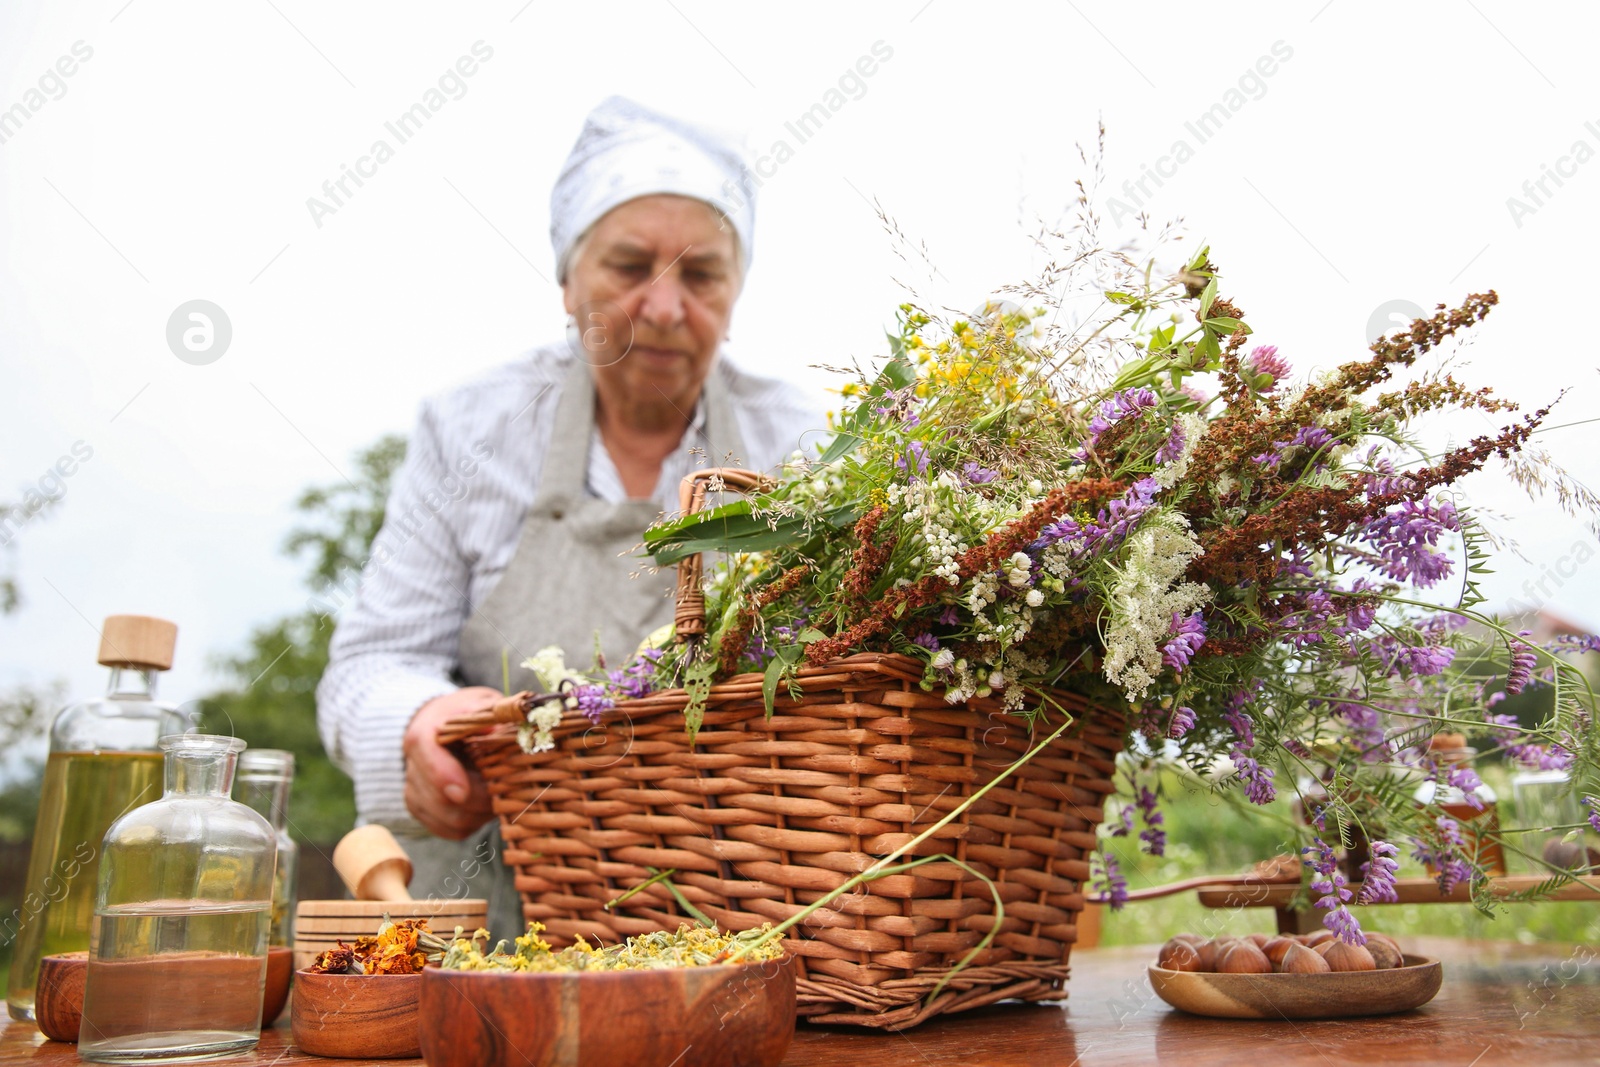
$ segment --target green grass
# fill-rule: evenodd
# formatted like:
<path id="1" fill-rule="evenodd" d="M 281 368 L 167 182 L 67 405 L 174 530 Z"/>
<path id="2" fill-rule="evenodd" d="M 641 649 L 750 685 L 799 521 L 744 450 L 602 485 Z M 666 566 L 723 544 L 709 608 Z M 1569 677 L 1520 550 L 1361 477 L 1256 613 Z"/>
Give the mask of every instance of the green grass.
<path id="1" fill-rule="evenodd" d="M 1187 791 L 1179 778 L 1169 773 L 1162 784 L 1167 793 L 1163 808 L 1168 839 L 1165 857 L 1152 857 L 1139 852 L 1136 838 L 1116 839 L 1110 843 L 1132 890 L 1200 875 L 1245 873 L 1255 862 L 1294 849 L 1288 830 L 1295 815 L 1289 801 L 1281 799 L 1264 809 L 1246 811 L 1206 791 Z M 1387 905 L 1354 908 L 1364 928 L 1399 935 L 1422 935 L 1531 942 L 1595 943 L 1600 940 L 1600 894 L 1593 901 L 1506 904 L 1491 918 L 1469 904 Z M 1103 911 L 1102 945 L 1141 944 L 1164 941 L 1178 932 L 1194 932 L 1210 936 L 1276 931 L 1274 911 L 1270 908 L 1214 909 L 1201 906 L 1196 893 L 1191 891 L 1155 900 L 1130 902 L 1119 912 Z M 1486 767 L 1479 771 L 1499 795 L 1502 825 L 1514 825 L 1508 776 L 1501 767 Z M 1400 877 L 1424 877 L 1423 868 L 1403 855 Z"/>

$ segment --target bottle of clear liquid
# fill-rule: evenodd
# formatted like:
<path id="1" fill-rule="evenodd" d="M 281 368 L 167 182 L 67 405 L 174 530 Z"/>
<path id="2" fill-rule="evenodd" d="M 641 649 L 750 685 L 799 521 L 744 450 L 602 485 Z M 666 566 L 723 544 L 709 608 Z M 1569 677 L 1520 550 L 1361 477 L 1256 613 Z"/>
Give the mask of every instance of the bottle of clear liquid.
<path id="1" fill-rule="evenodd" d="M 269 944 L 276 946 L 292 946 L 298 859 L 298 846 L 287 831 L 287 810 L 295 763 L 293 753 L 284 750 L 250 749 L 240 754 L 233 789 L 234 799 L 258 812 L 272 824 L 277 837 L 277 857 L 274 878 Z"/>
<path id="2" fill-rule="evenodd" d="M 236 738 L 190 734 L 163 738 L 160 744 L 165 756 L 165 796 L 118 819 L 106 833 L 97 892 L 78 1047 L 82 1059 L 107 1063 L 143 1063 L 215 1058 L 254 1048 L 259 1038 L 276 847 L 276 832 L 262 815 L 228 798 L 238 754 L 246 745 Z"/>
<path id="3" fill-rule="evenodd" d="M 154 699 L 156 675 L 171 666 L 177 631 L 176 624 L 152 617 L 121 615 L 105 619 L 98 661 L 111 669 L 106 697 L 68 705 L 54 720 L 21 907 L 0 923 L 7 938 L 16 938 L 7 985 L 7 1007 L 12 1019 L 31 1020 L 40 959 L 45 956 L 88 949 L 101 842 L 111 823 L 127 811 L 157 799 L 161 794 L 162 757 L 157 744 L 162 735 L 183 733 L 193 725 L 183 713 Z"/>

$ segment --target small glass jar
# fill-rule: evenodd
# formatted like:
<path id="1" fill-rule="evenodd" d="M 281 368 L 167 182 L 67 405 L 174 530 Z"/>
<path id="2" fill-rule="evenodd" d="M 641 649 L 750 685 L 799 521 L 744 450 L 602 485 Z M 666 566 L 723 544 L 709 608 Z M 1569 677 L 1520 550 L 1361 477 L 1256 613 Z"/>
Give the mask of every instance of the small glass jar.
<path id="1" fill-rule="evenodd" d="M 1473 857 L 1488 875 L 1504 875 L 1506 870 L 1495 790 L 1486 784 L 1479 784 L 1470 798 L 1460 789 L 1436 778 L 1430 778 L 1422 783 L 1414 794 L 1415 802 L 1424 806 L 1436 803 L 1439 810 L 1460 824 L 1466 855 Z M 1470 768 L 1478 750 L 1467 745 L 1465 735 L 1442 732 L 1433 736 L 1429 746 L 1429 753 L 1437 765 L 1440 776 L 1446 775 L 1449 768 L 1460 766 Z M 1428 868 L 1430 875 L 1438 874 L 1430 864 Z"/>
<path id="2" fill-rule="evenodd" d="M 1520 851 L 1519 864 L 1531 873 L 1547 875 L 1560 871 L 1581 875 L 1590 873 L 1592 856 L 1582 833 L 1584 818 L 1569 773 L 1560 770 L 1520 771 L 1511 779 L 1518 826 L 1513 845 Z"/>
<path id="3" fill-rule="evenodd" d="M 287 830 L 287 810 L 295 766 L 294 754 L 285 750 L 250 749 L 240 754 L 233 787 L 233 798 L 258 812 L 272 824 L 277 838 L 277 857 L 274 875 L 272 913 L 269 941 L 272 946 L 291 946 L 297 889 L 298 846 Z"/>
<path id="4" fill-rule="evenodd" d="M 277 835 L 264 817 L 229 798 L 236 759 L 246 743 L 234 738 L 189 733 L 160 739 L 165 758 L 165 796 L 119 818 L 105 834 L 94 915 L 78 1048 L 82 1059 L 107 1063 L 144 1063 L 216 1058 L 255 1047 L 259 1038 Z"/>

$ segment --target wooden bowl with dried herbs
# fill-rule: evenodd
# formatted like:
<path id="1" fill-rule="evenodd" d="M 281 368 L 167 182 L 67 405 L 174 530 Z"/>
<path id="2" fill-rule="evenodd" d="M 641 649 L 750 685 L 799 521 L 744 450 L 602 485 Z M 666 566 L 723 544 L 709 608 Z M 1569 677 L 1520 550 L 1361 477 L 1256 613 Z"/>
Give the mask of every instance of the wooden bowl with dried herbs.
<path id="1" fill-rule="evenodd" d="M 544 927 L 532 922 L 526 935 L 487 954 L 469 943 L 457 942 L 440 964 L 423 972 L 420 1014 L 421 1051 L 430 1067 L 481 1067 L 485 1064 L 514 1063 L 531 1067 L 611 1067 L 620 1063 L 671 1062 L 692 1047 L 690 1061 L 702 1067 L 768 1067 L 780 1063 L 793 1037 L 796 1007 L 794 967 L 780 939 L 762 938 L 763 929 L 734 935 L 699 925 L 634 937 L 619 945 L 595 948 L 580 938 L 574 946 L 555 951 L 538 936 Z"/>
<path id="2" fill-rule="evenodd" d="M 385 921 L 374 936 L 357 938 L 354 945 L 342 944 L 317 956 L 312 966 L 297 972 L 291 1011 L 293 1042 L 304 1051 L 319 1056 L 341 1058 L 402 1058 L 419 1056 L 418 1011 L 423 970 L 439 961 L 453 944 L 428 930 L 428 919 Z M 472 940 L 460 939 L 459 944 L 472 945 Z"/>

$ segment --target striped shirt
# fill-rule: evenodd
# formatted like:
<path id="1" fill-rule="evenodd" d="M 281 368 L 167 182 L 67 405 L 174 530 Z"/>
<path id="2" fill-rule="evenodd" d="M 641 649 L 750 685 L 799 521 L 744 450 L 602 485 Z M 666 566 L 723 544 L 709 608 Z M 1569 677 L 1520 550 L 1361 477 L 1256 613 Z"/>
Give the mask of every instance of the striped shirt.
<path id="1" fill-rule="evenodd" d="M 381 822 L 404 832 L 421 832 L 404 805 L 401 741 L 411 716 L 427 701 L 454 690 L 460 633 L 470 613 L 487 598 L 513 555 L 527 511 L 537 492 L 562 384 L 575 358 L 562 342 L 536 350 L 465 385 L 424 402 L 358 589 L 350 603 L 329 606 L 339 615 L 327 669 L 317 689 L 319 729 L 327 752 L 354 780 L 358 822 Z M 721 376 L 747 453 L 742 460 L 755 469 L 772 470 L 799 447 L 812 454 L 823 419 L 820 406 L 796 386 L 744 372 L 720 355 L 712 373 Z M 678 450 L 664 461 L 654 497 L 665 513 L 676 513 L 678 482 L 693 469 L 722 462 L 728 457 L 706 457 L 704 403 L 700 404 Z M 619 503 L 628 495 L 596 428 L 589 446 L 585 488 L 596 498 Z"/>

